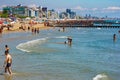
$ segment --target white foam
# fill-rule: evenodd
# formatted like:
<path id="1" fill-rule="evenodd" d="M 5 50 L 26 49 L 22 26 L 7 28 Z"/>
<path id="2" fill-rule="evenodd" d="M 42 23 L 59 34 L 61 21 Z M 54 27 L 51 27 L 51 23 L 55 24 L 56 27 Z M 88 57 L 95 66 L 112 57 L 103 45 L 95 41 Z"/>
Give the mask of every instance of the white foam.
<path id="1" fill-rule="evenodd" d="M 19 48 L 19 47 L 16 48 L 24 52 L 31 52 L 31 51 Z"/>
<path id="2" fill-rule="evenodd" d="M 42 44 L 42 43 L 46 42 L 47 38 L 40 38 L 42 39 L 38 39 L 30 41 L 24 43 L 20 43 L 20 44 L 16 46 L 16 48 L 24 52 L 32 52 L 27 48 L 32 47 L 38 44 Z"/>
<path id="3" fill-rule="evenodd" d="M 66 36 L 60 36 L 58 37 L 54 37 L 57 38 L 69 38 Z"/>
<path id="4" fill-rule="evenodd" d="M 97 28 L 99 30 L 102 28 Z"/>
<path id="5" fill-rule="evenodd" d="M 92 79 L 95 80 L 109 80 L 107 75 L 103 74 L 99 74 L 97 75 Z"/>
<path id="6" fill-rule="evenodd" d="M 76 28 L 79 30 L 81 28 Z"/>

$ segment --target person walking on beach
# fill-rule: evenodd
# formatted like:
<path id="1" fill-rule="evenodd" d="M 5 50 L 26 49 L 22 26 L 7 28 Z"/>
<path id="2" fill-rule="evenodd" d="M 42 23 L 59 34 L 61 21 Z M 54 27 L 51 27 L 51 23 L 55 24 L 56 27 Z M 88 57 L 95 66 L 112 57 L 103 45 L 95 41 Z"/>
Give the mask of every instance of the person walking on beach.
<path id="1" fill-rule="evenodd" d="M 9 72 L 10 76 L 12 74 L 11 67 L 12 61 L 12 57 L 7 50 L 6 52 L 5 50 L 5 59 L 3 67 L 5 68 L 5 73 Z"/>

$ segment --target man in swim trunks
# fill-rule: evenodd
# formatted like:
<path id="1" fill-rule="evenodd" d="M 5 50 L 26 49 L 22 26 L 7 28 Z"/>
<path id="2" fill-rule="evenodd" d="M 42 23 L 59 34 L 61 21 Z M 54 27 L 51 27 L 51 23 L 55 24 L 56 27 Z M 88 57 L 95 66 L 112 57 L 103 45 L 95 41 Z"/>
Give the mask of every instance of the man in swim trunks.
<path id="1" fill-rule="evenodd" d="M 11 68 L 12 61 L 12 58 L 8 51 L 5 51 L 5 59 L 3 67 L 5 67 L 5 73 L 7 73 L 7 70 L 11 76 L 12 73 Z"/>

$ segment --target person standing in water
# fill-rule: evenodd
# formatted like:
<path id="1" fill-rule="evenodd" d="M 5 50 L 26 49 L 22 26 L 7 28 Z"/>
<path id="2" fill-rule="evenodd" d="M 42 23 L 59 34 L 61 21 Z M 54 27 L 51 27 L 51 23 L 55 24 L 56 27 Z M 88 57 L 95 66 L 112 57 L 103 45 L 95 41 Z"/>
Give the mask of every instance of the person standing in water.
<path id="1" fill-rule="evenodd" d="M 12 57 L 7 50 L 6 52 L 5 50 L 5 59 L 3 67 L 5 68 L 5 73 L 9 72 L 10 75 L 12 75 L 11 67 L 12 61 Z"/>
<path id="2" fill-rule="evenodd" d="M 68 39 L 68 44 L 72 44 L 72 38 L 70 37 L 66 38 Z"/>
<path id="3" fill-rule="evenodd" d="M 9 49 L 8 45 L 5 45 L 5 51 L 8 51 L 9 53 Z"/>
<path id="4" fill-rule="evenodd" d="M 115 43 L 116 39 L 116 34 L 114 34 L 113 36 L 113 40 Z"/>

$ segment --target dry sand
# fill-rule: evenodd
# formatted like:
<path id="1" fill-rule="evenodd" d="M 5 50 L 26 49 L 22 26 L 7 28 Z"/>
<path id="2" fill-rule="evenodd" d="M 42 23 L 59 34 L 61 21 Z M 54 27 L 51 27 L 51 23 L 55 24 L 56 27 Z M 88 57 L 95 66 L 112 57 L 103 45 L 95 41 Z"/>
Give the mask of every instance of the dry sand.
<path id="1" fill-rule="evenodd" d="M 3 33 L 17 32 L 19 31 L 20 32 L 24 31 L 28 31 L 28 26 L 30 26 L 30 30 L 33 28 L 39 28 L 39 30 L 49 29 L 52 28 L 48 26 L 44 26 L 44 23 L 35 24 L 31 26 L 30 25 L 26 23 L 27 24 L 22 24 L 19 22 L 16 23 L 15 24 L 14 22 L 13 27 L 9 28 L 11 29 L 9 30 L 6 28 L 3 29 Z M 18 28 L 22 26 L 20 25 L 23 25 L 25 29 L 26 30 L 20 29 Z"/>

